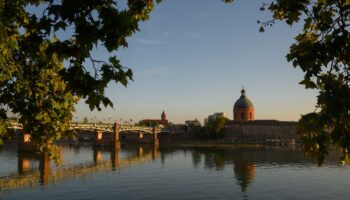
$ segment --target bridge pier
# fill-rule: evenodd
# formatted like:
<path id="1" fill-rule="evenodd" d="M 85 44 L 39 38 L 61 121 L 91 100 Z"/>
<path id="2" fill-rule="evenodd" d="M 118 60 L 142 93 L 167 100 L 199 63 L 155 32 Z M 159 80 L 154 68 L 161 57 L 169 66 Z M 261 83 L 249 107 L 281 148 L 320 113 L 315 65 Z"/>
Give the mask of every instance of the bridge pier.
<path id="1" fill-rule="evenodd" d="M 94 139 L 95 146 L 109 146 L 120 147 L 119 138 L 119 125 L 116 123 L 114 123 L 113 127 L 112 136 L 110 140 L 104 140 L 103 138 L 103 134 L 104 134 L 102 130 L 95 129 L 95 141 Z"/>
<path id="2" fill-rule="evenodd" d="M 157 127 L 153 127 L 152 131 L 153 133 L 153 142 L 152 140 L 153 144 L 159 144 L 158 134 L 157 131 Z"/>
<path id="3" fill-rule="evenodd" d="M 94 140 L 95 146 L 103 146 L 103 132 L 98 130 L 95 130 L 95 142 Z"/>
<path id="4" fill-rule="evenodd" d="M 18 143 L 18 151 L 36 151 L 37 149 L 35 145 L 31 140 L 31 135 L 29 133 L 23 132 L 25 133 L 21 133 L 20 140 Z"/>
<path id="5" fill-rule="evenodd" d="M 113 137 L 112 139 L 113 145 L 111 145 L 119 148 L 120 147 L 119 136 L 119 127 L 118 123 L 114 123 L 113 128 Z"/>
<path id="6" fill-rule="evenodd" d="M 138 131 L 138 136 L 140 140 L 143 138 L 143 134 L 142 131 Z"/>

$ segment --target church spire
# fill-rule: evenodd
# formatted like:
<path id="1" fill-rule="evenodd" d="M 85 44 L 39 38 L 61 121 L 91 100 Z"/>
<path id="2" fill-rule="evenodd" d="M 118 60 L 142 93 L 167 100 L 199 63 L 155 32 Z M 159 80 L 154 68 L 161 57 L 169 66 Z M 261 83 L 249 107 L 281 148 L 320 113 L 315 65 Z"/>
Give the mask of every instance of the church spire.
<path id="1" fill-rule="evenodd" d="M 166 120 L 166 115 L 164 111 L 164 109 L 161 115 L 161 119 L 163 120 Z"/>

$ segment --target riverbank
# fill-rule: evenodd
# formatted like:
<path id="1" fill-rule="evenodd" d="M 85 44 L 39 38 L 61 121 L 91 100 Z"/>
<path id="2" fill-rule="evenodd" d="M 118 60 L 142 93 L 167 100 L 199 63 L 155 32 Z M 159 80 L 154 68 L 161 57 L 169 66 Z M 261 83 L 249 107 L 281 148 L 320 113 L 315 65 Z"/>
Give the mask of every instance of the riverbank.
<path id="1" fill-rule="evenodd" d="M 163 146 L 168 146 L 189 147 L 219 147 L 223 148 L 238 147 L 251 147 L 272 146 L 291 146 L 300 145 L 299 143 L 295 144 L 290 144 L 282 143 L 284 144 L 272 143 L 260 143 L 256 141 L 236 142 L 230 142 L 219 140 L 176 140 L 172 141 L 160 141 L 160 145 Z"/>

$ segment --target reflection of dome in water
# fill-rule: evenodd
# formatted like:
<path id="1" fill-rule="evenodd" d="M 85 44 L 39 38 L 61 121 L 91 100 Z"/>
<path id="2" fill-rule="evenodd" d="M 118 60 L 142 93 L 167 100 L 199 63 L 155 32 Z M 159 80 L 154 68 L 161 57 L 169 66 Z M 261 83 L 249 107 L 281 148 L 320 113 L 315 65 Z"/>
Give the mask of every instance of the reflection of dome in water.
<path id="1" fill-rule="evenodd" d="M 241 187 L 242 192 L 245 192 L 250 183 L 251 183 L 254 181 L 255 177 L 256 169 L 254 164 L 249 162 L 236 162 L 234 166 L 235 178 L 236 178 L 238 183 Z"/>

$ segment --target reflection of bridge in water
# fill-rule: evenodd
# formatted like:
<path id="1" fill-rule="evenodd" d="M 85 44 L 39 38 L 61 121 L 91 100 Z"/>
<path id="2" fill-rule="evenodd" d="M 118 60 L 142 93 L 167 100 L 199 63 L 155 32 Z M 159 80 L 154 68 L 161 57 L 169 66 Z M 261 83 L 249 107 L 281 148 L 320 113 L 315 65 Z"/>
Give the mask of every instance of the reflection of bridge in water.
<path id="1" fill-rule="evenodd" d="M 0 189 L 7 189 L 25 187 L 32 187 L 41 184 L 46 185 L 50 183 L 54 183 L 73 178 L 75 179 L 80 178 L 84 178 L 98 172 L 108 172 L 134 165 L 143 163 L 157 159 L 159 154 L 158 149 L 158 145 L 145 145 L 141 146 L 137 146 L 137 150 L 136 155 L 123 159 L 119 159 L 120 148 L 93 148 L 93 162 L 70 167 L 57 167 L 51 172 L 50 160 L 47 155 L 37 155 L 33 153 L 18 152 L 18 172 L 19 173 L 0 178 Z M 31 160 L 39 160 L 39 170 L 35 170 L 31 169 Z M 110 160 L 102 160 L 102 152 L 110 152 Z"/>

